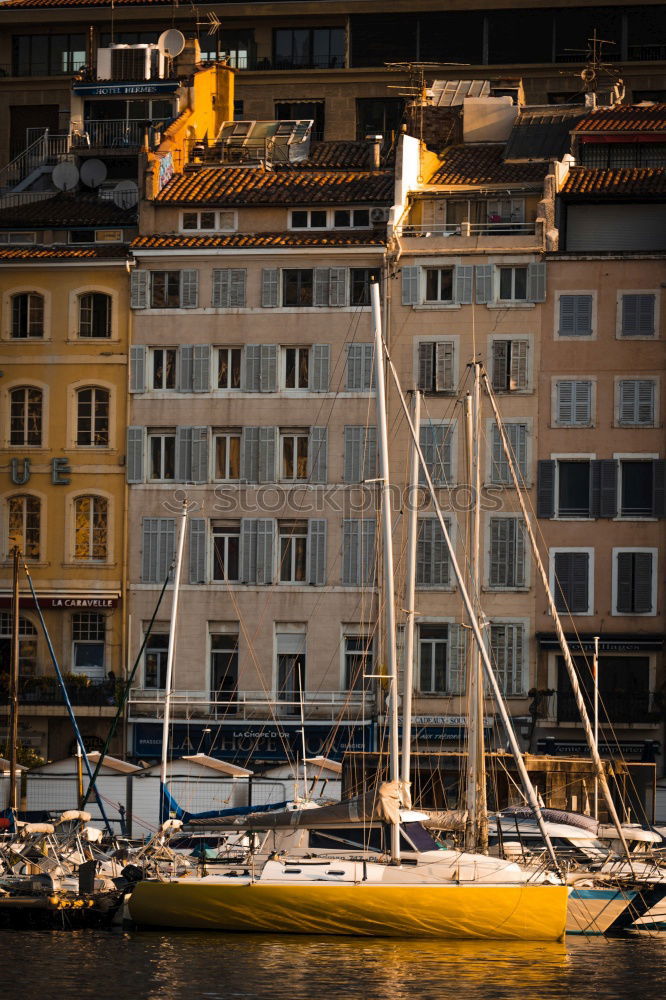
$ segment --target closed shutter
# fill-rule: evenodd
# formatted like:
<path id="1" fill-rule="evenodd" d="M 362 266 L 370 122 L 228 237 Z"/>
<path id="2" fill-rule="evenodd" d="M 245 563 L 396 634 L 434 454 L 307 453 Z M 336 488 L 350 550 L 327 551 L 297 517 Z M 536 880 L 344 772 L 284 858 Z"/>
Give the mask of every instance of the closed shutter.
<path id="1" fill-rule="evenodd" d="M 129 389 L 130 393 L 142 393 L 146 391 L 146 347 L 140 345 L 130 346 L 129 371 Z"/>
<path id="2" fill-rule="evenodd" d="M 618 466 L 615 459 L 607 460 L 593 460 L 590 464 L 590 488 L 591 492 L 589 514 L 593 517 L 614 518 L 617 514 L 617 490 Z"/>
<path id="3" fill-rule="evenodd" d="M 556 415 L 557 423 L 565 425 L 571 425 L 574 421 L 574 412 L 573 401 L 574 387 L 575 383 L 571 380 L 562 380 L 557 382 L 556 387 Z"/>
<path id="4" fill-rule="evenodd" d="M 365 430 L 364 450 L 362 458 L 362 479 L 367 480 L 376 479 L 378 474 L 377 430 L 376 426 L 367 426 Z"/>
<path id="5" fill-rule="evenodd" d="M 275 522 L 271 519 L 257 519 L 256 524 L 256 583 L 261 584 L 271 584 L 273 580 L 273 565 L 274 561 L 273 552 L 275 532 Z"/>
<path id="6" fill-rule="evenodd" d="M 489 585 L 493 587 L 504 587 L 510 585 L 506 582 L 510 579 L 510 553 L 509 534 L 511 526 L 510 518 L 491 518 L 490 523 L 490 552 Z"/>
<path id="7" fill-rule="evenodd" d="M 344 483 L 355 483 L 361 481 L 361 458 L 365 435 L 363 426 L 345 426 L 344 431 Z"/>
<path id="8" fill-rule="evenodd" d="M 655 384 L 652 380 L 640 379 L 632 379 L 628 380 L 621 380 L 618 385 L 619 398 L 618 403 L 618 417 L 620 425 L 633 426 L 652 426 L 654 422 L 655 406 Z"/>
<path id="9" fill-rule="evenodd" d="M 262 290 L 261 305 L 265 308 L 273 308 L 278 306 L 278 269 L 265 269 L 262 269 Z"/>
<path id="10" fill-rule="evenodd" d="M 546 264 L 543 262 L 528 264 L 527 275 L 527 299 L 532 302 L 544 302 L 546 299 Z"/>
<path id="11" fill-rule="evenodd" d="M 179 348 L 178 355 L 178 390 L 181 392 L 191 392 L 193 385 L 193 368 L 194 348 L 190 345 L 186 345 Z"/>
<path id="12" fill-rule="evenodd" d="M 652 517 L 666 518 L 666 460 L 656 460 L 652 461 L 653 479 Z"/>
<path id="13" fill-rule="evenodd" d="M 527 425 L 513 422 L 503 425 L 512 461 L 519 480 L 526 480 L 528 475 L 527 462 Z M 497 425 L 493 422 L 491 434 L 491 482 L 509 486 L 513 482 L 508 458 L 503 447 L 500 433 Z"/>
<path id="14" fill-rule="evenodd" d="M 242 429 L 241 438 L 241 480 L 250 483 L 256 483 L 259 479 L 259 427 L 247 426 Z"/>
<path id="15" fill-rule="evenodd" d="M 487 304 L 493 300 L 493 291 L 492 287 L 493 271 L 492 265 L 480 265 L 475 268 L 476 280 L 476 301 L 480 304 Z"/>
<path id="16" fill-rule="evenodd" d="M 359 547 L 360 523 L 358 519 L 343 519 L 342 526 L 342 584 L 348 586 L 357 586 L 360 580 L 359 567 Z"/>
<path id="17" fill-rule="evenodd" d="M 180 304 L 181 308 L 196 308 L 198 305 L 198 270 L 188 269 L 180 271 Z"/>
<path id="18" fill-rule="evenodd" d="M 308 519 L 308 580 L 311 585 L 324 585 L 326 581 L 326 547 L 327 521 L 323 519 Z"/>
<path id="19" fill-rule="evenodd" d="M 419 291 L 420 267 L 414 266 L 403 266 L 402 271 L 402 305 L 417 305 L 419 302 Z"/>
<path id="20" fill-rule="evenodd" d="M 435 387 L 437 391 L 450 391 L 453 387 L 453 356 L 454 346 L 452 342 L 445 341 L 435 343 Z"/>
<path id="21" fill-rule="evenodd" d="M 589 426 L 592 418 L 591 406 L 592 402 L 592 385 L 591 381 L 571 380 L 561 380 L 556 383 L 557 401 L 557 423 L 568 426 Z"/>
<path id="22" fill-rule="evenodd" d="M 191 428 L 192 433 L 191 442 L 191 462 L 189 480 L 194 483 L 204 483 L 208 481 L 209 475 L 208 436 L 208 427 L 204 426 L 196 426 Z"/>
<path id="23" fill-rule="evenodd" d="M 131 273 L 130 305 L 132 309 L 143 309 L 147 308 L 148 302 L 148 295 L 149 271 L 134 268 Z"/>
<path id="24" fill-rule="evenodd" d="M 650 294 L 623 294 L 622 299 L 622 313 L 621 328 L 622 336 L 653 336 L 655 331 L 654 322 L 655 296 Z"/>
<path id="25" fill-rule="evenodd" d="M 362 344 L 363 350 L 363 389 L 367 391 L 373 389 L 375 385 L 374 356 L 374 345 L 370 343 Z"/>
<path id="26" fill-rule="evenodd" d="M 636 204 L 594 205 L 568 205 L 566 212 L 566 249 L 572 251 L 631 251 L 666 250 L 666 207 L 662 204 Z"/>
<path id="27" fill-rule="evenodd" d="M 420 432 L 420 445 L 427 468 L 434 485 L 450 485 L 452 477 L 451 456 L 451 425 L 439 424 L 421 425 Z M 425 482 L 425 478 L 422 474 L 421 482 Z"/>
<path id="28" fill-rule="evenodd" d="M 140 426 L 129 426 L 127 429 L 127 439 L 126 474 L 128 483 L 139 483 L 143 482 L 144 476 L 144 467 L 145 437 L 146 435 L 145 428 Z"/>
<path id="29" fill-rule="evenodd" d="M 559 299 L 559 336 L 590 336 L 592 332 L 592 311 L 593 299 L 591 295 L 562 294 Z"/>
<path id="30" fill-rule="evenodd" d="M 259 427 L 259 447 L 258 470 L 258 480 L 260 483 L 271 482 L 275 482 L 276 478 L 276 459 L 278 447 L 278 427 Z"/>
<path id="31" fill-rule="evenodd" d="M 418 374 L 417 385 L 418 389 L 424 392 L 429 392 L 433 390 L 434 384 L 434 344 L 431 342 L 420 342 L 418 345 Z"/>
<path id="32" fill-rule="evenodd" d="M 229 306 L 232 308 L 246 308 L 246 295 L 247 273 L 246 269 L 237 269 L 235 268 L 230 270 L 230 279 Z"/>
<path id="33" fill-rule="evenodd" d="M 432 587 L 449 586 L 450 582 L 450 565 L 448 548 L 438 519 L 433 517 L 419 519 L 417 542 L 416 573 L 416 586 Z"/>
<path id="34" fill-rule="evenodd" d="M 243 352 L 242 381 L 242 389 L 249 392 L 260 391 L 261 387 L 261 345 L 255 344 L 247 344 Z"/>
<path id="35" fill-rule="evenodd" d="M 332 307 L 344 307 L 347 303 L 347 268 L 331 268 L 329 272 L 329 300 L 328 304 Z"/>
<path id="36" fill-rule="evenodd" d="M 492 389 L 498 392 L 505 392 L 509 383 L 509 341 L 503 340 L 496 340 L 492 342 Z"/>
<path id="37" fill-rule="evenodd" d="M 537 518 L 553 518 L 555 514 L 555 478 L 556 464 L 554 460 L 539 460 L 537 464 Z"/>
<path id="38" fill-rule="evenodd" d="M 329 291 L 330 273 L 328 268 L 314 268 L 314 305 L 320 307 L 327 307 L 329 304 Z"/>
<path id="39" fill-rule="evenodd" d="M 211 345 L 194 345 L 193 349 L 192 366 L 192 391 L 197 392 L 210 392 Z"/>
<path id="40" fill-rule="evenodd" d="M 512 340 L 510 343 L 510 348 L 509 387 L 511 391 L 519 391 L 527 388 L 528 384 L 528 342 L 523 340 Z"/>
<path id="41" fill-rule="evenodd" d="M 589 555 L 585 552 L 556 552 L 554 559 L 554 594 L 557 611 L 575 613 L 587 613 L 589 606 Z"/>
<path id="42" fill-rule="evenodd" d="M 447 660 L 447 693 L 454 695 L 464 694 L 466 687 L 466 632 L 460 624 L 449 624 L 448 629 Z"/>
<path id="43" fill-rule="evenodd" d="M 312 359 L 310 380 L 311 384 L 311 390 L 317 392 L 326 392 L 329 390 L 330 378 L 330 344 L 314 344 L 311 349 Z"/>
<path id="44" fill-rule="evenodd" d="M 374 374 L 373 367 L 374 345 L 369 343 L 348 344 L 347 351 L 347 364 L 346 387 L 347 391 L 366 391 L 374 387 Z"/>
<path id="45" fill-rule="evenodd" d="M 248 584 L 256 584 L 257 519 L 241 519 L 240 548 L 241 582 Z"/>
<path id="46" fill-rule="evenodd" d="M 213 283 L 212 306 L 216 308 L 244 308 L 246 304 L 246 283 L 247 273 L 246 269 L 214 269 L 213 274 Z"/>
<path id="47" fill-rule="evenodd" d="M 327 427 L 323 426 L 315 426 L 310 429 L 308 453 L 309 468 L 308 475 L 310 482 L 317 484 L 327 482 Z"/>
<path id="48" fill-rule="evenodd" d="M 633 580 L 634 558 L 635 553 L 627 552 L 616 553 L 617 565 L 616 604 L 616 612 L 623 614 L 630 614 L 633 610 L 633 595 L 634 591 Z"/>
<path id="49" fill-rule="evenodd" d="M 634 601 L 633 612 L 639 614 L 646 614 L 653 611 L 652 602 L 653 585 L 652 587 L 653 559 L 652 553 L 636 552 L 634 556 Z"/>
<path id="50" fill-rule="evenodd" d="M 524 643 L 523 626 L 519 624 L 504 624 L 500 625 L 492 624 L 490 632 L 490 651 L 498 681 L 503 693 L 507 696 L 515 696 L 523 694 L 525 686 L 523 669 Z"/>
<path id="51" fill-rule="evenodd" d="M 459 304 L 471 304 L 472 300 L 474 271 L 474 266 L 462 265 L 454 267 L 454 281 L 455 301 Z"/>
<path id="52" fill-rule="evenodd" d="M 189 482 L 191 479 L 192 457 L 192 439 L 194 427 L 180 426 L 176 428 L 175 456 L 176 474 L 176 480 L 180 482 Z"/>
<path id="53" fill-rule="evenodd" d="M 260 378 L 260 388 L 261 392 L 273 392 L 277 391 L 278 373 L 278 347 L 274 344 L 261 345 Z"/>
<path id="54" fill-rule="evenodd" d="M 189 584 L 202 584 L 206 582 L 206 520 L 201 518 L 194 518 L 190 520 L 189 545 Z"/>
<path id="55" fill-rule="evenodd" d="M 142 582 L 149 583 L 163 583 L 167 576 L 173 560 L 175 543 L 175 520 L 171 518 L 143 518 L 142 525 Z"/>
<path id="56" fill-rule="evenodd" d="M 360 570 L 361 576 L 359 581 L 361 585 L 373 585 L 375 576 L 375 523 L 374 519 L 366 519 L 361 521 L 360 542 Z"/>

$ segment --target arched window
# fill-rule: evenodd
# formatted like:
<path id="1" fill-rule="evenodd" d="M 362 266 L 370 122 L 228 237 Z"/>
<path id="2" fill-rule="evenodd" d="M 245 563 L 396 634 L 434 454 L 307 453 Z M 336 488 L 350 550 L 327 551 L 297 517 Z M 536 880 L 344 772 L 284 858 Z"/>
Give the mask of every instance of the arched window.
<path id="1" fill-rule="evenodd" d="M 110 338 L 111 332 L 112 300 L 110 295 L 97 292 L 89 292 L 79 296 L 79 315 L 78 332 L 80 338 Z"/>
<path id="2" fill-rule="evenodd" d="M 36 673 L 37 657 L 37 628 L 27 617 L 19 616 L 19 673 L 22 678 L 32 676 Z M 11 612 L 3 611 L 0 615 L 0 673 L 8 672 L 11 659 L 12 617 Z"/>
<path id="3" fill-rule="evenodd" d="M 12 296 L 12 321 L 11 334 L 13 338 L 40 338 L 44 336 L 44 299 L 41 294 L 34 292 L 24 292 Z"/>
<path id="4" fill-rule="evenodd" d="M 8 505 L 8 551 L 17 545 L 27 559 L 40 559 L 40 531 L 41 501 L 37 497 L 30 495 L 18 495 L 9 498 Z"/>
<path id="5" fill-rule="evenodd" d="M 77 433 L 76 442 L 78 446 L 97 447 L 107 447 L 109 443 L 109 423 L 110 391 L 97 387 L 87 387 L 77 391 Z"/>
<path id="6" fill-rule="evenodd" d="M 24 386 L 10 390 L 10 446 L 24 446 L 29 445 L 38 446 L 42 445 L 42 390 L 32 387 Z"/>
<path id="7" fill-rule="evenodd" d="M 103 560 L 107 559 L 108 543 L 108 502 L 105 498 L 93 495 L 78 497 L 75 502 L 75 525 L 74 558 L 78 560 Z"/>

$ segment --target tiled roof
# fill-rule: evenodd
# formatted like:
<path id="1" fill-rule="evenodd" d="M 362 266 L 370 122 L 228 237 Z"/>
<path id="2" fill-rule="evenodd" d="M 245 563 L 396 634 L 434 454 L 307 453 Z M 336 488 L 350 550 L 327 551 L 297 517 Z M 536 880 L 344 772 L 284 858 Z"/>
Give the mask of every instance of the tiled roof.
<path id="1" fill-rule="evenodd" d="M 353 232 L 335 231 L 312 233 L 291 232 L 214 234 L 208 235 L 185 235 L 155 234 L 136 237 L 131 244 L 131 250 L 146 249 L 246 249 L 269 248 L 314 248 L 329 247 L 334 248 L 357 247 L 380 247 L 386 243 L 385 229 Z"/>
<path id="2" fill-rule="evenodd" d="M 624 168 L 604 169 L 584 167 L 572 167 L 569 172 L 562 189 L 561 193 L 568 196 L 587 196 L 594 195 L 632 197 L 666 197 L 666 168 Z"/>
<path id="3" fill-rule="evenodd" d="M 469 144 L 451 147 L 443 153 L 441 165 L 429 179 L 428 184 L 449 185 L 471 185 L 523 183 L 536 183 L 542 181 L 547 171 L 547 165 L 543 163 L 508 163 L 503 160 L 504 144 Z"/>
<path id="4" fill-rule="evenodd" d="M 224 206 L 279 205 L 343 204 L 391 203 L 393 195 L 393 177 L 391 171 L 356 171 L 302 170 L 298 169 L 274 171 L 257 168 L 222 167 L 194 167 L 174 177 L 160 192 L 155 201 L 177 204 L 195 204 Z"/>
<path id="5" fill-rule="evenodd" d="M 56 7 L 61 8 L 94 7 L 105 8 L 130 6 L 131 7 L 165 5 L 172 0 L 114 0 L 77 0 L 2 0 L 2 8 L 51 8 Z"/>
<path id="6" fill-rule="evenodd" d="M 113 244 L 84 247 L 79 247 L 54 244 L 45 245 L 0 246 L 0 262 L 8 263 L 15 262 L 22 262 L 64 260 L 78 261 L 110 259 L 124 260 L 127 256 L 128 244 Z"/>
<path id="7" fill-rule="evenodd" d="M 46 229 L 73 226 L 79 227 L 98 226 L 110 227 L 135 226 L 137 216 L 136 209 L 123 209 L 116 206 L 114 202 L 91 195 L 73 192 L 67 193 L 61 192 L 53 197 L 8 208 L 0 209 L 0 228 L 20 228 L 31 227 L 41 229 Z"/>
<path id="8" fill-rule="evenodd" d="M 611 132 L 655 132 L 666 131 L 666 104 L 655 104 L 642 106 L 627 106 L 617 105 L 612 108 L 599 108 L 591 112 L 576 125 L 574 132 L 578 134 L 592 132 L 600 133 Z"/>
<path id="9" fill-rule="evenodd" d="M 302 163 L 297 164 L 299 169 L 306 169 L 310 168 L 330 170 L 372 170 L 372 160 L 373 156 L 372 143 L 367 140 L 363 141 L 342 141 L 312 142 L 308 159 Z"/>

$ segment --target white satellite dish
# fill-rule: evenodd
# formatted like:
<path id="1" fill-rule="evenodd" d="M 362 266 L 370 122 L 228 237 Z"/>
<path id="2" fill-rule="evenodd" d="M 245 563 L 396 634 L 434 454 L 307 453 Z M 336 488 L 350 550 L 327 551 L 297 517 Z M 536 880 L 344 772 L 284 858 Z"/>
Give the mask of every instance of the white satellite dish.
<path id="1" fill-rule="evenodd" d="M 137 205 L 139 191 L 138 186 L 135 181 L 126 180 L 118 183 L 112 191 L 112 199 L 119 208 L 129 208 Z"/>
<path id="2" fill-rule="evenodd" d="M 184 49 L 186 39 L 182 32 L 177 29 L 170 29 L 165 31 L 159 36 L 157 44 L 160 52 L 166 56 L 173 58 L 179 55 Z"/>
<path id="3" fill-rule="evenodd" d="M 77 186 L 79 179 L 79 170 L 73 162 L 65 160 L 57 164 L 54 168 L 52 174 L 52 181 L 55 187 L 63 191 L 71 190 Z"/>
<path id="4" fill-rule="evenodd" d="M 80 169 L 80 176 L 81 180 L 85 185 L 94 189 L 98 188 L 107 176 L 107 168 L 103 161 L 95 158 L 84 161 Z"/>

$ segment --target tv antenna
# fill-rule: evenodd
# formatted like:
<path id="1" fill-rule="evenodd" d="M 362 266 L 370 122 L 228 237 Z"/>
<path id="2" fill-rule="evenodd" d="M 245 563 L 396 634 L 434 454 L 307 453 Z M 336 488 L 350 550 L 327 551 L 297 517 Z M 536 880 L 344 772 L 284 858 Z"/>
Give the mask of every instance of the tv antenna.
<path id="1" fill-rule="evenodd" d="M 586 95 L 596 95 L 602 74 L 613 81 L 612 89 L 618 102 L 622 100 L 624 95 L 624 86 L 617 68 L 603 61 L 603 46 L 614 46 L 616 42 L 599 38 L 595 27 L 592 37 L 588 39 L 588 49 L 566 49 L 567 52 L 577 52 L 584 53 L 586 65 L 579 74 L 583 85 L 583 90 Z M 592 96 L 589 100 L 592 105 L 596 105 L 596 97 Z"/>

